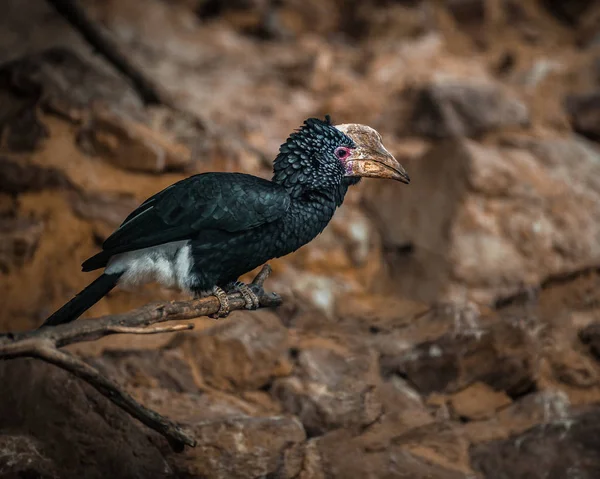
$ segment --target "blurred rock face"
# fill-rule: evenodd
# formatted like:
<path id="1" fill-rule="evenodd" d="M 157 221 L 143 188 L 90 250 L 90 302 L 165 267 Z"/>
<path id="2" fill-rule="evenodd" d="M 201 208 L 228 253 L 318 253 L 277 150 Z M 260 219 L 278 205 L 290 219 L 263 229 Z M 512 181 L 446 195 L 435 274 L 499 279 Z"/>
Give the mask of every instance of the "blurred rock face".
<path id="1" fill-rule="evenodd" d="M 32 328 L 94 278 L 80 272 L 80 265 L 140 201 L 183 177 L 205 171 L 242 171 L 268 178 L 280 143 L 307 117 L 331 114 L 335 123 L 366 123 L 381 132 L 385 145 L 410 172 L 411 186 L 368 179 L 352 190 L 324 233 L 293 255 L 275 261 L 268 287 L 286 295 L 285 305 L 275 312 L 236 313 L 222 323 L 198 319 L 196 331 L 171 338 L 112 338 L 100 344 L 78 345 L 75 351 L 122 385 L 142 403 L 192 428 L 200 446 L 175 455 L 162 440 L 67 374 L 35 361 L 3 362 L 0 370 L 0 475 L 4 477 L 172 477 L 427 478 L 598 477 L 597 445 L 600 390 L 599 340 L 600 174 L 600 70 L 598 5 L 594 2 L 452 0 L 448 2 L 202 0 L 103 2 L 88 0 L 79 2 L 133 63 L 165 94 L 169 104 L 145 106 L 134 88 L 41 1 L 5 1 L 0 28 L 0 331 Z M 119 312 L 156 300 L 180 298 L 180 294 L 151 286 L 135 291 L 116 290 L 90 311 L 90 316 Z"/>
<path id="2" fill-rule="evenodd" d="M 424 277 L 418 282 L 400 275 L 400 281 L 413 282 L 412 289 L 428 286 L 429 299 L 470 297 L 480 302 L 491 304 L 497 298 L 515 293 L 525 285 L 535 286 L 549 276 L 584 268 L 600 257 L 599 241 L 600 237 L 598 209 L 600 202 L 600 153 L 593 144 L 573 135 L 560 139 L 505 138 L 499 146 L 482 145 L 466 139 L 442 142 L 431 147 L 424 156 L 408 163 L 407 169 L 419 179 L 411 189 L 393 189 L 386 185 L 372 192 L 368 200 L 384 231 L 383 241 L 395 245 L 414 244 L 414 260 L 422 268 Z"/>

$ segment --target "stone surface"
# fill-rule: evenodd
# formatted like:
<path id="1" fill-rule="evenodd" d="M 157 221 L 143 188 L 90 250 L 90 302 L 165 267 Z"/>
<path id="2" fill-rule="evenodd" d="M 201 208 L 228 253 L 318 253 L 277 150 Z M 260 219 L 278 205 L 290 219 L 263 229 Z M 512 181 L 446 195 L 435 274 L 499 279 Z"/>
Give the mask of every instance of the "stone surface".
<path id="1" fill-rule="evenodd" d="M 289 374 L 291 367 L 286 356 L 289 345 L 287 332 L 276 315 L 267 313 L 258 315 L 245 312 L 235 312 L 228 320 L 187 339 L 194 356 L 194 360 L 205 381 L 209 384 L 220 389 L 233 391 L 257 389 L 264 387 L 277 377 Z"/>
<path id="2" fill-rule="evenodd" d="M 582 16 L 586 14 L 590 8 L 595 3 L 591 0 L 576 0 L 569 2 L 562 2 L 559 0 L 544 0 L 543 3 L 550 12 L 562 21 L 574 25 L 578 23 Z"/>
<path id="3" fill-rule="evenodd" d="M 127 170 L 154 173 L 189 169 L 192 160 L 191 153 L 188 147 L 170 141 L 161 134 L 138 122 L 132 121 L 121 115 L 117 115 L 103 110 L 96 110 L 91 118 L 82 129 L 79 136 L 79 142 L 87 153 L 99 156 L 117 166 Z"/>
<path id="4" fill-rule="evenodd" d="M 56 47 L 0 65 L 0 96 L 8 105 L 0 117 L 0 132 L 7 148 L 14 151 L 31 151 L 41 147 L 49 132 L 43 121 L 39 106 L 46 113 L 58 115 L 78 125 L 77 144 L 88 154 L 97 156 L 127 170 L 155 173 L 190 169 L 192 165 L 192 155 L 205 141 L 205 129 L 197 119 L 189 119 L 184 112 L 170 112 L 166 114 L 158 108 L 151 111 L 142 110 L 142 104 L 129 84 L 69 49 Z"/>
<path id="5" fill-rule="evenodd" d="M 455 414 L 462 418 L 470 420 L 478 420 L 488 418 L 494 415 L 497 410 L 511 404 L 511 399 L 502 391 L 496 391 L 483 383 L 477 382 L 465 389 L 453 395 L 451 399 L 451 405 Z"/>
<path id="6" fill-rule="evenodd" d="M 466 423 L 463 429 L 464 435 L 472 445 L 498 440 L 503 440 L 520 435 L 537 425 L 560 424 L 567 425 L 572 414 L 572 405 L 566 393 L 557 389 L 550 389 L 543 391 L 530 393 L 516 400 L 508 406 L 497 411 L 493 417 L 478 421 L 473 421 Z"/>
<path id="7" fill-rule="evenodd" d="M 600 92 L 587 93 L 589 94 L 574 95 L 567 98 L 566 105 L 567 110 L 571 118 L 571 122 L 575 131 L 593 140 L 600 141 Z"/>
<path id="8" fill-rule="evenodd" d="M 161 453 L 150 441 L 147 430 L 92 389 L 62 370 L 36 360 L 14 360 L 0 362 L 0 381 L 3 390 L 0 401 L 0 442 L 9 447 L 23 447 L 22 454 L 35 456 L 28 470 L 16 455 L 0 460 L 0 470 L 13 460 L 20 475 L 42 473 L 50 477 L 70 478 L 83 477 L 97 478 L 112 477 L 118 478 L 175 477 Z M 15 438 L 26 434 L 21 440 Z"/>
<path id="9" fill-rule="evenodd" d="M 302 466 L 303 454 L 304 430 L 297 419 L 285 417 L 265 417 L 261 418 L 239 417 L 220 421 L 204 421 L 193 426 L 192 430 L 198 442 L 196 448 L 187 450 L 184 454 L 173 458 L 175 471 L 181 477 L 209 477 L 217 479 L 267 477 L 296 478 Z"/>
<path id="10" fill-rule="evenodd" d="M 45 167 L 29 163 L 20 158 L 19 159 L 0 156 L 0 191 L 11 194 L 16 194 L 47 189 L 65 189 L 71 186 L 67 177 L 58 169 Z"/>
<path id="11" fill-rule="evenodd" d="M 600 360 L 600 323 L 593 323 L 590 324 L 580 331 L 579 336 L 583 343 L 589 346 L 590 350 L 596 358 Z"/>
<path id="12" fill-rule="evenodd" d="M 409 292 L 424 299 L 449 298 L 460 300 L 466 296 L 484 303 L 512 293 L 526 285 L 537 284 L 550 275 L 572 271 L 594 262 L 599 257 L 597 220 L 600 188 L 596 179 L 600 169 L 600 154 L 594 145 L 578 137 L 532 140 L 511 137 L 500 147 L 487 147 L 468 140 L 453 140 L 434 146 L 421 158 L 410 162 L 407 167 L 416 183 L 407 189 L 393 189 L 388 185 L 370 192 L 369 201 L 372 205 L 389 204 L 386 208 L 373 208 L 383 231 L 384 244 L 396 245 L 413 244 L 414 253 L 397 278 Z M 422 295 L 423 284 L 427 284 L 427 291 L 434 294 Z"/>
<path id="13" fill-rule="evenodd" d="M 584 14 L 578 20 L 577 30 L 578 36 L 578 44 L 585 48 L 596 49 L 600 43 L 600 4 L 591 1 Z"/>
<path id="14" fill-rule="evenodd" d="M 386 447 L 377 447 L 371 448 L 362 436 L 353 437 L 344 431 L 334 431 L 320 438 L 314 439 L 308 442 L 305 459 L 305 468 L 300 477 L 304 479 L 315 478 L 345 478 L 349 477 L 414 479 L 465 479 L 469 476 L 463 472 L 449 470 L 412 454 L 405 449 L 392 443 Z"/>
<path id="15" fill-rule="evenodd" d="M 278 379 L 274 382 L 271 392 L 281 403 L 285 411 L 297 415 L 310 436 L 321 435 L 327 431 L 341 427 L 349 428 L 364 427 L 374 422 L 381 413 L 381 403 L 376 387 L 378 382 L 375 359 L 371 352 L 360 347 L 352 346 L 352 340 L 344 341 L 343 337 L 337 340 L 323 340 L 309 338 L 294 346 L 293 353 L 295 366 L 292 374 L 288 377 Z"/>
<path id="16" fill-rule="evenodd" d="M 117 380 L 122 384 L 127 384 L 134 388 L 159 388 L 188 393 L 198 392 L 198 387 L 194 381 L 193 372 L 184 357 L 181 350 L 163 349 L 147 351 L 108 351 L 98 358 L 91 358 L 87 360 L 103 373 Z"/>
<path id="17" fill-rule="evenodd" d="M 459 333 L 447 333 L 436 339 L 423 342 L 399 354 L 382 356 L 381 365 L 383 374 L 399 373 L 402 377 L 406 377 L 423 395 L 435 392 L 454 392 L 480 381 L 497 390 L 503 390 L 512 396 L 518 396 L 531 390 L 535 384 L 532 343 L 527 334 L 522 329 L 507 323 L 499 322 L 490 327 L 483 327 L 472 334 Z"/>
<path id="18" fill-rule="evenodd" d="M 25 435 L 0 434 L 0 477 L 5 478 L 10 478 L 33 477 L 41 479 L 51 479 L 58 478 L 57 467 L 50 459 L 40 453 L 42 446 L 36 439 Z"/>
<path id="19" fill-rule="evenodd" d="M 599 441 L 600 416 L 597 409 L 572 415 L 567 423 L 537 426 L 518 436 L 510 439 L 481 444 L 471 450 L 474 467 L 487 478 L 504 479 L 517 477 L 544 478 L 560 478 L 575 477 L 583 479 L 592 479 L 600 475 L 600 461 L 596 452 L 600 446 Z"/>
<path id="20" fill-rule="evenodd" d="M 460 79 L 442 79 L 433 82 L 416 92 L 417 97 L 411 122 L 415 133 L 433 138 L 468 137 L 478 136 L 487 132 L 505 128 L 525 126 L 529 124 L 529 113 L 526 105 L 508 93 L 498 84 L 484 80 L 474 80 L 468 81 Z"/>
<path id="21" fill-rule="evenodd" d="M 93 222 L 97 221 L 111 228 L 110 233 L 120 225 L 130 212 L 134 210 L 139 204 L 136 200 L 129 195 L 116 196 L 105 194 L 95 194 L 84 191 L 80 191 L 72 195 L 72 201 L 71 205 L 75 214 L 82 219 Z"/>
<path id="22" fill-rule="evenodd" d="M 373 444 L 384 443 L 390 438 L 401 434 L 412 429 L 434 422 L 434 416 L 420 394 L 405 380 L 397 376 L 393 376 L 379 386 L 379 395 L 382 405 L 382 414 L 375 425 L 371 426 L 366 434 Z"/>
<path id="23" fill-rule="evenodd" d="M 27 220 L 23 218 L 11 219 L 4 219 L 0 218 L 0 271 L 6 273 L 27 263 L 33 256 L 36 250 L 44 228 L 41 222 L 34 220 Z"/>
<path id="24" fill-rule="evenodd" d="M 80 54 L 74 53 L 71 49 L 56 47 L 26 56 L 3 64 L 0 68 L 0 85 L 23 99 L 40 99 L 44 107 L 74 120 L 82 120 L 82 109 L 97 101 L 103 101 L 112 106 L 118 105 L 121 111 L 140 111 L 141 103 L 133 91 L 123 79 L 99 69 L 97 65 L 83 58 Z"/>
<path id="25" fill-rule="evenodd" d="M 181 424 L 190 425 L 209 423 L 218 423 L 224 421 L 254 417 L 267 417 L 279 411 L 260 408 L 238 397 L 215 390 L 203 392 L 185 393 L 172 389 L 151 387 L 136 387 L 129 385 L 130 392 L 138 401 L 165 416 Z M 226 433 L 233 426 L 222 424 L 223 429 Z M 172 456 L 174 462 L 180 457 L 178 453 Z M 164 449 L 165 453 L 170 455 L 171 449 Z"/>

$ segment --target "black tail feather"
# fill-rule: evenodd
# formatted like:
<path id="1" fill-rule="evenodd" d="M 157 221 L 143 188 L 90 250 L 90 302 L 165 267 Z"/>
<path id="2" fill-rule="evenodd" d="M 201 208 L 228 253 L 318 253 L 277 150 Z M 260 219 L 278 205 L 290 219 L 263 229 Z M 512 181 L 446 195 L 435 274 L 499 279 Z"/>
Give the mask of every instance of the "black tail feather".
<path id="1" fill-rule="evenodd" d="M 112 253 L 110 254 L 105 251 L 102 251 L 83 262 L 82 267 L 82 272 L 89 272 L 101 268 L 105 267 L 107 265 L 108 261 L 112 255 Z"/>
<path id="2" fill-rule="evenodd" d="M 55 326 L 73 321 L 95 304 L 110 291 L 115 287 L 122 273 L 116 274 L 102 274 L 94 281 L 49 317 L 45 321 L 42 326 Z"/>

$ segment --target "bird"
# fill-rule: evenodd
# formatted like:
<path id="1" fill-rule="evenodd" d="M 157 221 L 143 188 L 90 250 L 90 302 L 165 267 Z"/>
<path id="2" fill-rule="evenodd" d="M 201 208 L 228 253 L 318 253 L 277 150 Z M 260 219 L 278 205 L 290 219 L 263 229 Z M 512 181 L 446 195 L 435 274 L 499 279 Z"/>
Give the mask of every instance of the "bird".
<path id="1" fill-rule="evenodd" d="M 237 172 L 208 172 L 192 175 L 169 186 L 149 198 L 136 208 L 102 244 L 102 250 L 82 263 L 82 271 L 88 272 L 103 268 L 101 275 L 45 320 L 41 327 L 54 326 L 75 320 L 118 285 L 135 286 L 154 281 L 165 287 L 178 289 L 196 297 L 217 296 L 220 306 L 215 318 L 225 317 L 230 313 L 227 294 L 238 291 L 242 294 L 247 309 L 259 308 L 258 297 L 252 287 L 239 281 L 240 276 L 271 260 L 291 253 L 310 242 L 323 231 L 341 205 L 349 188 L 359 183 L 363 177 L 391 179 L 407 184 L 411 181 L 404 168 L 383 145 L 381 135 L 368 125 L 352 124 L 333 125 L 330 116 L 326 114 L 325 119 L 309 118 L 282 143 L 273 164 L 272 180 Z"/>

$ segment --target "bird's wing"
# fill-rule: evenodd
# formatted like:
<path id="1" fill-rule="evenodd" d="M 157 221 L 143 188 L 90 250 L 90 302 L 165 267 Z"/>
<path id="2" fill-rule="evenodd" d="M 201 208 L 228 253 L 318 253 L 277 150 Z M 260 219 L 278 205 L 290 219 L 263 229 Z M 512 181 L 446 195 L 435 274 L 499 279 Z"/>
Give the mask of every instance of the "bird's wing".
<path id="1" fill-rule="evenodd" d="M 128 216 L 122 224 L 103 244 L 104 251 L 114 254 L 190 238 L 202 230 L 219 230 L 232 233 L 251 229 L 266 223 L 272 222 L 283 216 L 290 204 L 290 197 L 284 188 L 276 184 L 258 177 L 237 173 L 204 173 L 187 178 L 163 190 L 147 200 Z"/>

